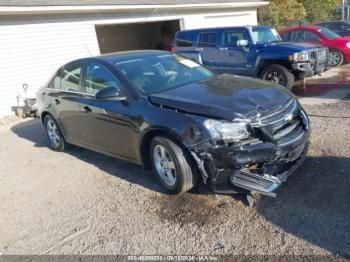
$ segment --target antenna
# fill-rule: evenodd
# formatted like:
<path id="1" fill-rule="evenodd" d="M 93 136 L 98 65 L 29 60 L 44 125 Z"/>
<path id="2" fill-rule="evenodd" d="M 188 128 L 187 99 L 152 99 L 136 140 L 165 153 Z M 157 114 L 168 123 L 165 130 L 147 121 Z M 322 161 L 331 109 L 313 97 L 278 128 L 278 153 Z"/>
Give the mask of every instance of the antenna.
<path id="1" fill-rule="evenodd" d="M 90 51 L 86 45 L 84 45 L 84 46 L 91 57 L 93 57 L 92 53 Z"/>

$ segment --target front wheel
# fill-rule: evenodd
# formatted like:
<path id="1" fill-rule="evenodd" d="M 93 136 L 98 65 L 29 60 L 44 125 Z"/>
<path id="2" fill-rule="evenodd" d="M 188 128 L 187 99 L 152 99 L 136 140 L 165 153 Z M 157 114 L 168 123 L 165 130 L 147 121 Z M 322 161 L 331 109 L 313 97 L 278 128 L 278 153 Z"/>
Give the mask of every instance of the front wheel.
<path id="1" fill-rule="evenodd" d="M 277 64 L 273 64 L 265 68 L 260 75 L 260 78 L 264 80 L 279 84 L 284 86 L 288 88 L 288 89 L 292 89 L 295 80 L 295 76 L 285 67 Z"/>
<path id="2" fill-rule="evenodd" d="M 335 49 L 331 50 L 330 49 L 328 61 L 328 66 L 332 67 L 336 67 L 342 65 L 344 61 L 344 56 L 342 52 L 338 50 L 333 50 Z"/>
<path id="3" fill-rule="evenodd" d="M 162 136 L 157 136 L 152 141 L 150 147 L 150 156 L 153 169 L 163 187 L 171 194 L 182 194 L 192 189 L 195 185 L 197 181 L 197 170 L 188 152 L 171 140 Z"/>

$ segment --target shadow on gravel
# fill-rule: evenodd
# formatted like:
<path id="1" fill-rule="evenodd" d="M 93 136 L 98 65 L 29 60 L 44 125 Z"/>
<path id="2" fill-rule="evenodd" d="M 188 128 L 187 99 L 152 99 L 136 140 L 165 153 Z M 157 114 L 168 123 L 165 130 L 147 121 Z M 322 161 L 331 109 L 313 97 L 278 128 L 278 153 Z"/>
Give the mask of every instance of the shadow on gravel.
<path id="1" fill-rule="evenodd" d="M 154 191 L 164 193 L 164 191 L 157 181 L 155 176 L 146 173 L 142 167 L 102 154 L 86 149 L 75 146 L 70 146 L 63 152 L 69 154 L 85 162 L 92 164 L 110 175 L 116 176 L 125 180 L 131 183 L 137 184 Z M 48 141 L 43 127 L 39 119 L 34 119 L 14 125 L 11 129 L 17 136 L 32 141 L 36 147 L 48 147 Z"/>
<path id="2" fill-rule="evenodd" d="M 306 161 L 298 170 L 277 192 L 277 199 L 262 197 L 257 204 L 257 212 L 263 216 L 269 221 L 278 226 L 288 233 L 290 233 L 315 245 L 319 246 L 335 254 L 350 257 L 350 158 L 344 157 L 308 157 Z"/>

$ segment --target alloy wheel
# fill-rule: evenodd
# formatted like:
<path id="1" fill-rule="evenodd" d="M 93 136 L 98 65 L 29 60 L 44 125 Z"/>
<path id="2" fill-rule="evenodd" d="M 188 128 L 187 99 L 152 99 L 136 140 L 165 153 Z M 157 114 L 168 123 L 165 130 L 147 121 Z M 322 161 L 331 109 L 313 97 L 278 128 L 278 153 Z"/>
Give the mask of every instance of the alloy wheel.
<path id="1" fill-rule="evenodd" d="M 47 133 L 50 140 L 50 141 L 54 147 L 58 147 L 60 142 L 60 136 L 57 125 L 56 124 L 53 120 L 49 119 L 47 122 Z"/>
<path id="2" fill-rule="evenodd" d="M 279 84 L 284 85 L 285 81 L 285 80 L 284 76 L 281 73 L 274 71 L 270 72 L 266 75 L 266 80 L 271 82 Z"/>
<path id="3" fill-rule="evenodd" d="M 342 59 L 340 54 L 339 53 L 335 51 L 331 51 L 329 54 L 328 63 L 330 66 L 336 66 L 340 64 L 341 60 Z"/>
<path id="4" fill-rule="evenodd" d="M 172 158 L 167 150 L 161 145 L 156 145 L 153 150 L 153 154 L 154 164 L 159 176 L 166 185 L 170 187 L 175 185 L 176 183 L 176 169 L 175 164 Z"/>

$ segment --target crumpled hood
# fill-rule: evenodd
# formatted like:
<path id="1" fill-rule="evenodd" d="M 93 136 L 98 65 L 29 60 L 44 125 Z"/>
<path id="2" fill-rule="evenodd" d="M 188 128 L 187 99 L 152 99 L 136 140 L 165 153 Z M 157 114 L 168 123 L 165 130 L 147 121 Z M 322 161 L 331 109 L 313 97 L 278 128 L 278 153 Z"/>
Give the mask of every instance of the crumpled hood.
<path id="1" fill-rule="evenodd" d="M 160 93 L 149 95 L 149 100 L 155 105 L 168 107 L 190 113 L 220 119 L 225 119 L 230 121 L 237 118 L 252 119 L 261 114 L 283 107 L 289 101 L 295 97 L 284 87 L 268 82 L 251 78 L 224 74 L 205 80 L 190 84 Z"/>

